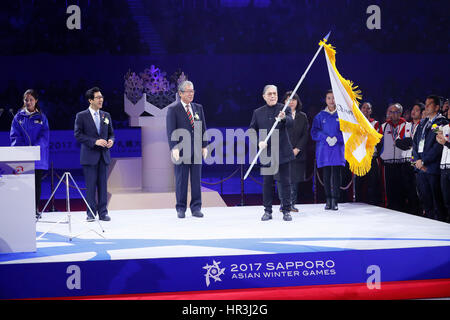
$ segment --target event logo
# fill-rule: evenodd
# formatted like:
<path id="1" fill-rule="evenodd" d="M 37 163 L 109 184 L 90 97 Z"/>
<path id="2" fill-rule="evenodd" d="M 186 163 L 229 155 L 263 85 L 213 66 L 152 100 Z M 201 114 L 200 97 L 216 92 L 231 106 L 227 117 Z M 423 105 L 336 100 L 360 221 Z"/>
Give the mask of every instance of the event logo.
<path id="1" fill-rule="evenodd" d="M 336 270 L 335 268 L 336 264 L 334 260 L 331 259 L 327 260 L 311 260 L 303 261 L 299 260 L 291 261 L 281 261 L 261 263 L 259 262 L 235 264 L 230 264 L 231 279 L 241 280 L 244 279 L 267 278 L 293 278 L 310 277 L 308 278 L 317 277 L 332 277 L 336 275 Z"/>
<path id="2" fill-rule="evenodd" d="M 21 174 L 24 172 L 24 167 L 22 166 L 17 166 L 14 170 L 14 172 L 12 173 L 16 174 L 14 175 Z"/>
<path id="3" fill-rule="evenodd" d="M 220 268 L 219 265 L 222 262 L 216 262 L 214 259 L 212 265 L 206 264 L 207 265 L 202 268 L 206 269 L 205 278 L 206 284 L 208 288 L 210 284 L 210 279 L 214 279 L 215 282 L 219 281 L 223 281 L 219 277 L 224 274 L 225 270 L 225 268 Z"/>

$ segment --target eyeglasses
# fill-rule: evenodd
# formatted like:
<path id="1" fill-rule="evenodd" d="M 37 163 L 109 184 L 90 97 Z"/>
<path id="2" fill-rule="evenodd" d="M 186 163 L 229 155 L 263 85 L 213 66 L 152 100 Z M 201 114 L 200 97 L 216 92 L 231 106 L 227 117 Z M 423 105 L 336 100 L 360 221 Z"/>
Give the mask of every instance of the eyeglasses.
<path id="1" fill-rule="evenodd" d="M 193 93 L 196 91 L 192 89 L 193 90 L 186 90 L 180 92 L 187 93 Z"/>

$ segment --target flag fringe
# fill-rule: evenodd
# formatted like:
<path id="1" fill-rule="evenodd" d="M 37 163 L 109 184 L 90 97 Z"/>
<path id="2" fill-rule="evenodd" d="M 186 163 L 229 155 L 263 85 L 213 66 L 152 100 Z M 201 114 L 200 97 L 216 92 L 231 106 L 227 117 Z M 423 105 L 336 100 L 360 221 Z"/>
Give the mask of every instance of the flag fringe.
<path id="1" fill-rule="evenodd" d="M 323 45 L 325 51 L 335 72 L 347 93 L 353 102 L 351 108 L 358 124 L 356 124 L 340 119 L 340 129 L 344 132 L 352 134 L 345 144 L 345 158 L 349 164 L 351 171 L 359 176 L 365 175 L 371 168 L 372 159 L 376 144 L 379 142 L 382 136 L 369 123 L 359 109 L 359 100 L 363 99 L 361 90 L 356 90 L 359 86 L 355 86 L 353 82 L 342 77 L 336 68 L 335 49 L 331 44 L 327 44 L 326 41 L 320 41 L 319 45 Z M 354 157 L 353 152 L 363 143 L 367 136 L 366 149 L 366 155 L 360 162 Z"/>

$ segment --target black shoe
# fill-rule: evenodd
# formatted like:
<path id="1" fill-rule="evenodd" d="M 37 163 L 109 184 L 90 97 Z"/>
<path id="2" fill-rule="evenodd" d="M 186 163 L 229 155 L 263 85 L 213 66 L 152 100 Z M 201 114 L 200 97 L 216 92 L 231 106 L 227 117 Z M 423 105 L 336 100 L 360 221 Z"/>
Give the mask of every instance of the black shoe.
<path id="1" fill-rule="evenodd" d="M 292 204 L 290 211 L 293 212 L 299 212 L 299 210 L 293 205 Z"/>
<path id="2" fill-rule="evenodd" d="M 292 221 L 292 218 L 289 212 L 284 212 L 283 215 L 283 220 L 286 221 Z"/>
<path id="3" fill-rule="evenodd" d="M 331 202 L 331 210 L 336 210 L 334 211 L 338 210 L 338 203 L 336 199 L 332 199 Z"/>
<path id="4" fill-rule="evenodd" d="M 192 212 L 192 216 L 195 217 L 202 218 L 204 216 L 202 212 L 198 211 L 196 212 Z"/>
<path id="5" fill-rule="evenodd" d="M 331 210 L 331 198 L 327 198 L 326 201 L 325 211 L 326 210 Z"/>
<path id="6" fill-rule="evenodd" d="M 261 219 L 262 221 L 266 221 L 272 219 L 272 214 L 269 212 L 265 211 L 264 214 Z"/>
<path id="7" fill-rule="evenodd" d="M 86 219 L 88 222 L 95 221 L 95 217 L 91 214 L 89 214 L 91 213 L 87 214 L 87 218 Z"/>
<path id="8" fill-rule="evenodd" d="M 110 216 L 106 214 L 106 215 L 101 216 L 99 219 L 99 220 L 104 221 L 109 221 L 112 219 L 109 217 Z"/>
<path id="9" fill-rule="evenodd" d="M 185 218 L 185 212 L 183 211 L 177 211 L 177 214 L 178 218 L 183 219 L 181 218 Z"/>

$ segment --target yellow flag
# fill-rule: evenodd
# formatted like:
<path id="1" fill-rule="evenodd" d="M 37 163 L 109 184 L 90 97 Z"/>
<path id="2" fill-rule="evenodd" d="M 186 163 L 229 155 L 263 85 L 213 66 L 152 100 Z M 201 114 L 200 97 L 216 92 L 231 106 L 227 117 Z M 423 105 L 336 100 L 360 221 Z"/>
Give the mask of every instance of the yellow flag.
<path id="1" fill-rule="evenodd" d="M 356 87 L 354 87 L 352 82 L 343 78 L 337 70 L 335 57 L 336 51 L 331 45 L 322 41 L 318 44 L 324 46 L 325 53 L 330 79 L 339 119 L 341 132 L 342 130 L 345 146 L 345 158 L 349 164 L 351 172 L 359 176 L 363 176 L 370 170 L 372 159 L 376 144 L 379 142 L 382 136 L 375 130 L 365 116 L 360 112 L 358 99 L 361 99 L 361 90 L 355 91 Z"/>

